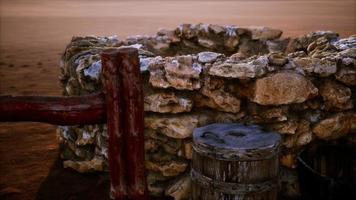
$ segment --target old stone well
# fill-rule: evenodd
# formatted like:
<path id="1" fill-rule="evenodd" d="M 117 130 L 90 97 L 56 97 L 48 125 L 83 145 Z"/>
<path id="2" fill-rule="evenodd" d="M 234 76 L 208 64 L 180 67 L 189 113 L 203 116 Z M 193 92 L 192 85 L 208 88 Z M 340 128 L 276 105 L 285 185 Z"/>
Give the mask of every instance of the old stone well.
<path id="1" fill-rule="evenodd" d="M 141 71 L 144 79 L 145 111 L 145 144 L 147 177 L 150 194 L 156 196 L 170 196 L 177 200 L 189 198 L 191 181 L 189 177 L 190 161 L 192 157 L 192 133 L 195 128 L 217 122 L 235 122 L 259 125 L 282 134 L 283 140 L 280 158 L 281 171 L 280 178 L 280 194 L 286 197 L 298 197 L 299 191 L 296 169 L 296 156 L 310 143 L 342 139 L 356 146 L 356 113 L 354 108 L 356 91 L 356 35 L 341 39 L 338 34 L 330 31 L 313 32 L 296 38 L 281 38 L 282 31 L 264 27 L 242 27 L 205 24 L 183 24 L 172 30 L 159 30 L 155 36 L 136 36 L 121 40 L 116 37 L 74 37 L 63 54 L 60 65 L 61 71 L 60 79 L 63 89 L 63 94 L 68 96 L 89 94 L 101 90 L 101 68 L 100 53 L 103 49 L 130 46 L 139 49 Z M 107 154 L 107 136 L 105 124 L 83 126 L 62 126 L 58 128 L 61 144 L 61 156 L 65 168 L 70 168 L 81 172 L 108 171 Z"/>

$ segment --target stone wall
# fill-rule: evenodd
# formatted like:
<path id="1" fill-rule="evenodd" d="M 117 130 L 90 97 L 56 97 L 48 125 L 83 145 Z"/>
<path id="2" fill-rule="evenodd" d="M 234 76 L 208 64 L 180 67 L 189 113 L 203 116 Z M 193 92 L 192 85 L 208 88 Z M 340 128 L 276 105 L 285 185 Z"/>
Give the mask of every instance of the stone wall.
<path id="1" fill-rule="evenodd" d="M 157 196 L 171 196 L 175 199 L 187 199 L 190 190 L 189 167 L 192 156 L 192 133 L 195 128 L 216 122 L 233 122 L 258 124 L 282 134 L 283 140 L 280 162 L 282 166 L 281 177 L 281 193 L 290 197 L 298 195 L 297 179 L 295 170 L 296 155 L 311 141 L 344 139 L 351 143 L 356 143 L 356 115 L 354 107 L 355 102 L 356 70 L 356 36 L 340 39 L 337 34 L 329 31 L 315 32 L 296 38 L 280 38 L 282 31 L 263 27 L 240 27 L 199 24 L 195 25 L 183 24 L 173 30 L 161 30 L 154 36 L 134 36 L 121 41 L 115 37 L 74 37 L 66 49 L 61 61 L 61 80 L 64 95 L 82 95 L 101 90 L 101 71 L 100 52 L 107 48 L 119 48 L 123 46 L 131 46 L 139 49 L 141 70 L 144 78 L 145 112 L 145 142 L 147 178 L 150 194 Z M 61 139 L 61 155 L 65 167 L 72 168 L 80 172 L 107 171 L 107 136 L 105 124 L 84 126 L 59 127 L 58 131 Z"/>

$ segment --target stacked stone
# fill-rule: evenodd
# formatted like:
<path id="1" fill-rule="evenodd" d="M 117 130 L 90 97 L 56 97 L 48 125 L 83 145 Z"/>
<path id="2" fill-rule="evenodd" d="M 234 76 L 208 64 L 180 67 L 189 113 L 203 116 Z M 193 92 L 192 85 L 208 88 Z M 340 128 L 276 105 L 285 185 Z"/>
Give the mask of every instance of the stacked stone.
<path id="1" fill-rule="evenodd" d="M 341 40 L 335 32 L 314 32 L 298 38 L 280 38 L 282 32 L 274 29 L 254 27 L 246 28 L 202 24 L 194 25 L 184 24 L 173 30 L 160 30 L 155 37 L 137 36 L 121 41 L 115 38 L 99 37 L 90 37 L 74 38 L 64 53 L 61 64 L 61 80 L 65 95 L 79 95 L 92 93 L 101 89 L 100 76 L 101 72 L 100 53 L 103 49 L 131 46 L 139 49 L 140 64 L 144 80 L 145 110 L 145 144 L 147 177 L 150 194 L 157 196 L 171 196 L 175 199 L 185 199 L 189 198 L 190 182 L 188 173 L 192 151 L 191 135 L 195 128 L 216 122 L 233 122 L 259 124 L 269 129 L 280 132 L 283 137 L 281 164 L 289 168 L 284 171 L 281 182 L 290 187 L 282 187 L 284 193 L 290 197 L 298 193 L 294 171 L 296 155 L 309 143 L 318 139 L 329 140 L 344 138 L 350 142 L 356 143 L 356 115 L 354 107 L 355 102 L 356 68 L 356 35 Z M 59 127 L 64 166 L 83 172 L 108 170 L 107 163 L 107 137 L 105 125 Z"/>

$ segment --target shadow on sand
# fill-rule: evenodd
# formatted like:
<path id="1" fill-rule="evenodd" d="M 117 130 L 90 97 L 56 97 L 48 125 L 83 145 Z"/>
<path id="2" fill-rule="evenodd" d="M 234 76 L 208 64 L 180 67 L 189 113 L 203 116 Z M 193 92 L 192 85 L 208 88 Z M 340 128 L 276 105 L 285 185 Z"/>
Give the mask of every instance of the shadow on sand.
<path id="1" fill-rule="evenodd" d="M 79 200 L 83 199 L 88 200 L 109 200 L 109 178 L 108 173 L 93 173 L 81 174 L 72 170 L 68 169 L 64 169 L 62 166 L 61 160 L 57 159 L 50 171 L 45 181 L 43 181 L 38 191 L 35 199 L 40 200 Z"/>

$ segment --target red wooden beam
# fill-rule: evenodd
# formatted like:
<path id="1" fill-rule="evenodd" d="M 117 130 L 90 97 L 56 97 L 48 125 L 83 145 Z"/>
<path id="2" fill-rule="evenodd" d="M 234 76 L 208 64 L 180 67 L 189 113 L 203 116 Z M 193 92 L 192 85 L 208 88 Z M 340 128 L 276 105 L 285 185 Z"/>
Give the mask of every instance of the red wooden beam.
<path id="1" fill-rule="evenodd" d="M 124 130 L 123 123 L 124 115 L 123 110 L 124 104 L 122 96 L 119 93 L 122 88 L 119 72 L 119 67 L 121 63 L 121 58 L 118 53 L 118 50 L 109 49 L 101 53 L 103 80 L 104 91 L 105 95 L 105 100 L 108 106 L 107 109 L 107 129 L 109 137 L 108 158 L 109 162 L 111 185 L 111 197 L 117 200 L 126 200 L 127 196 L 126 167 L 126 160 L 124 157 L 125 153 Z"/>
<path id="2" fill-rule="evenodd" d="M 140 200 L 144 200 L 148 199 L 148 192 L 146 182 L 144 159 L 144 112 L 143 89 L 139 64 L 137 49 L 131 48 L 122 48 L 120 49 L 110 49 L 103 52 L 101 56 L 103 73 L 103 79 L 104 91 L 107 105 L 112 105 L 107 107 L 107 119 L 109 138 L 109 157 L 110 175 L 112 186 L 113 197 L 117 200 L 125 199 Z"/>
<path id="3" fill-rule="evenodd" d="M 106 110 L 103 93 L 84 96 L 62 97 L 25 96 L 0 96 L 0 121 L 6 122 L 23 121 L 44 122 L 52 124 L 63 125 L 93 124 L 98 123 L 102 123 L 106 121 Z"/>
<path id="4" fill-rule="evenodd" d="M 144 162 L 144 107 L 142 83 L 137 49 L 131 48 L 122 48 L 120 49 L 109 49 L 104 51 L 101 55 L 103 74 L 103 78 L 104 94 L 97 94 L 84 96 L 70 97 L 10 96 L 0 96 L 0 121 L 30 121 L 43 122 L 61 125 L 70 125 L 89 124 L 107 122 L 109 138 L 109 161 L 111 184 L 111 191 L 112 197 L 116 200 L 124 200 L 128 199 L 137 200 L 144 200 L 148 199 Z"/>
<path id="5" fill-rule="evenodd" d="M 124 111 L 124 116 L 123 120 L 125 134 L 126 156 L 127 178 L 129 198 L 135 200 L 144 200 L 148 199 L 148 192 L 146 182 L 144 159 L 144 106 L 143 85 L 141 75 L 137 49 L 131 48 L 126 48 L 118 51 L 118 56 L 121 60 L 121 66 L 119 67 L 120 81 L 122 82 L 121 95 L 123 97 L 124 105 L 123 107 Z"/>

